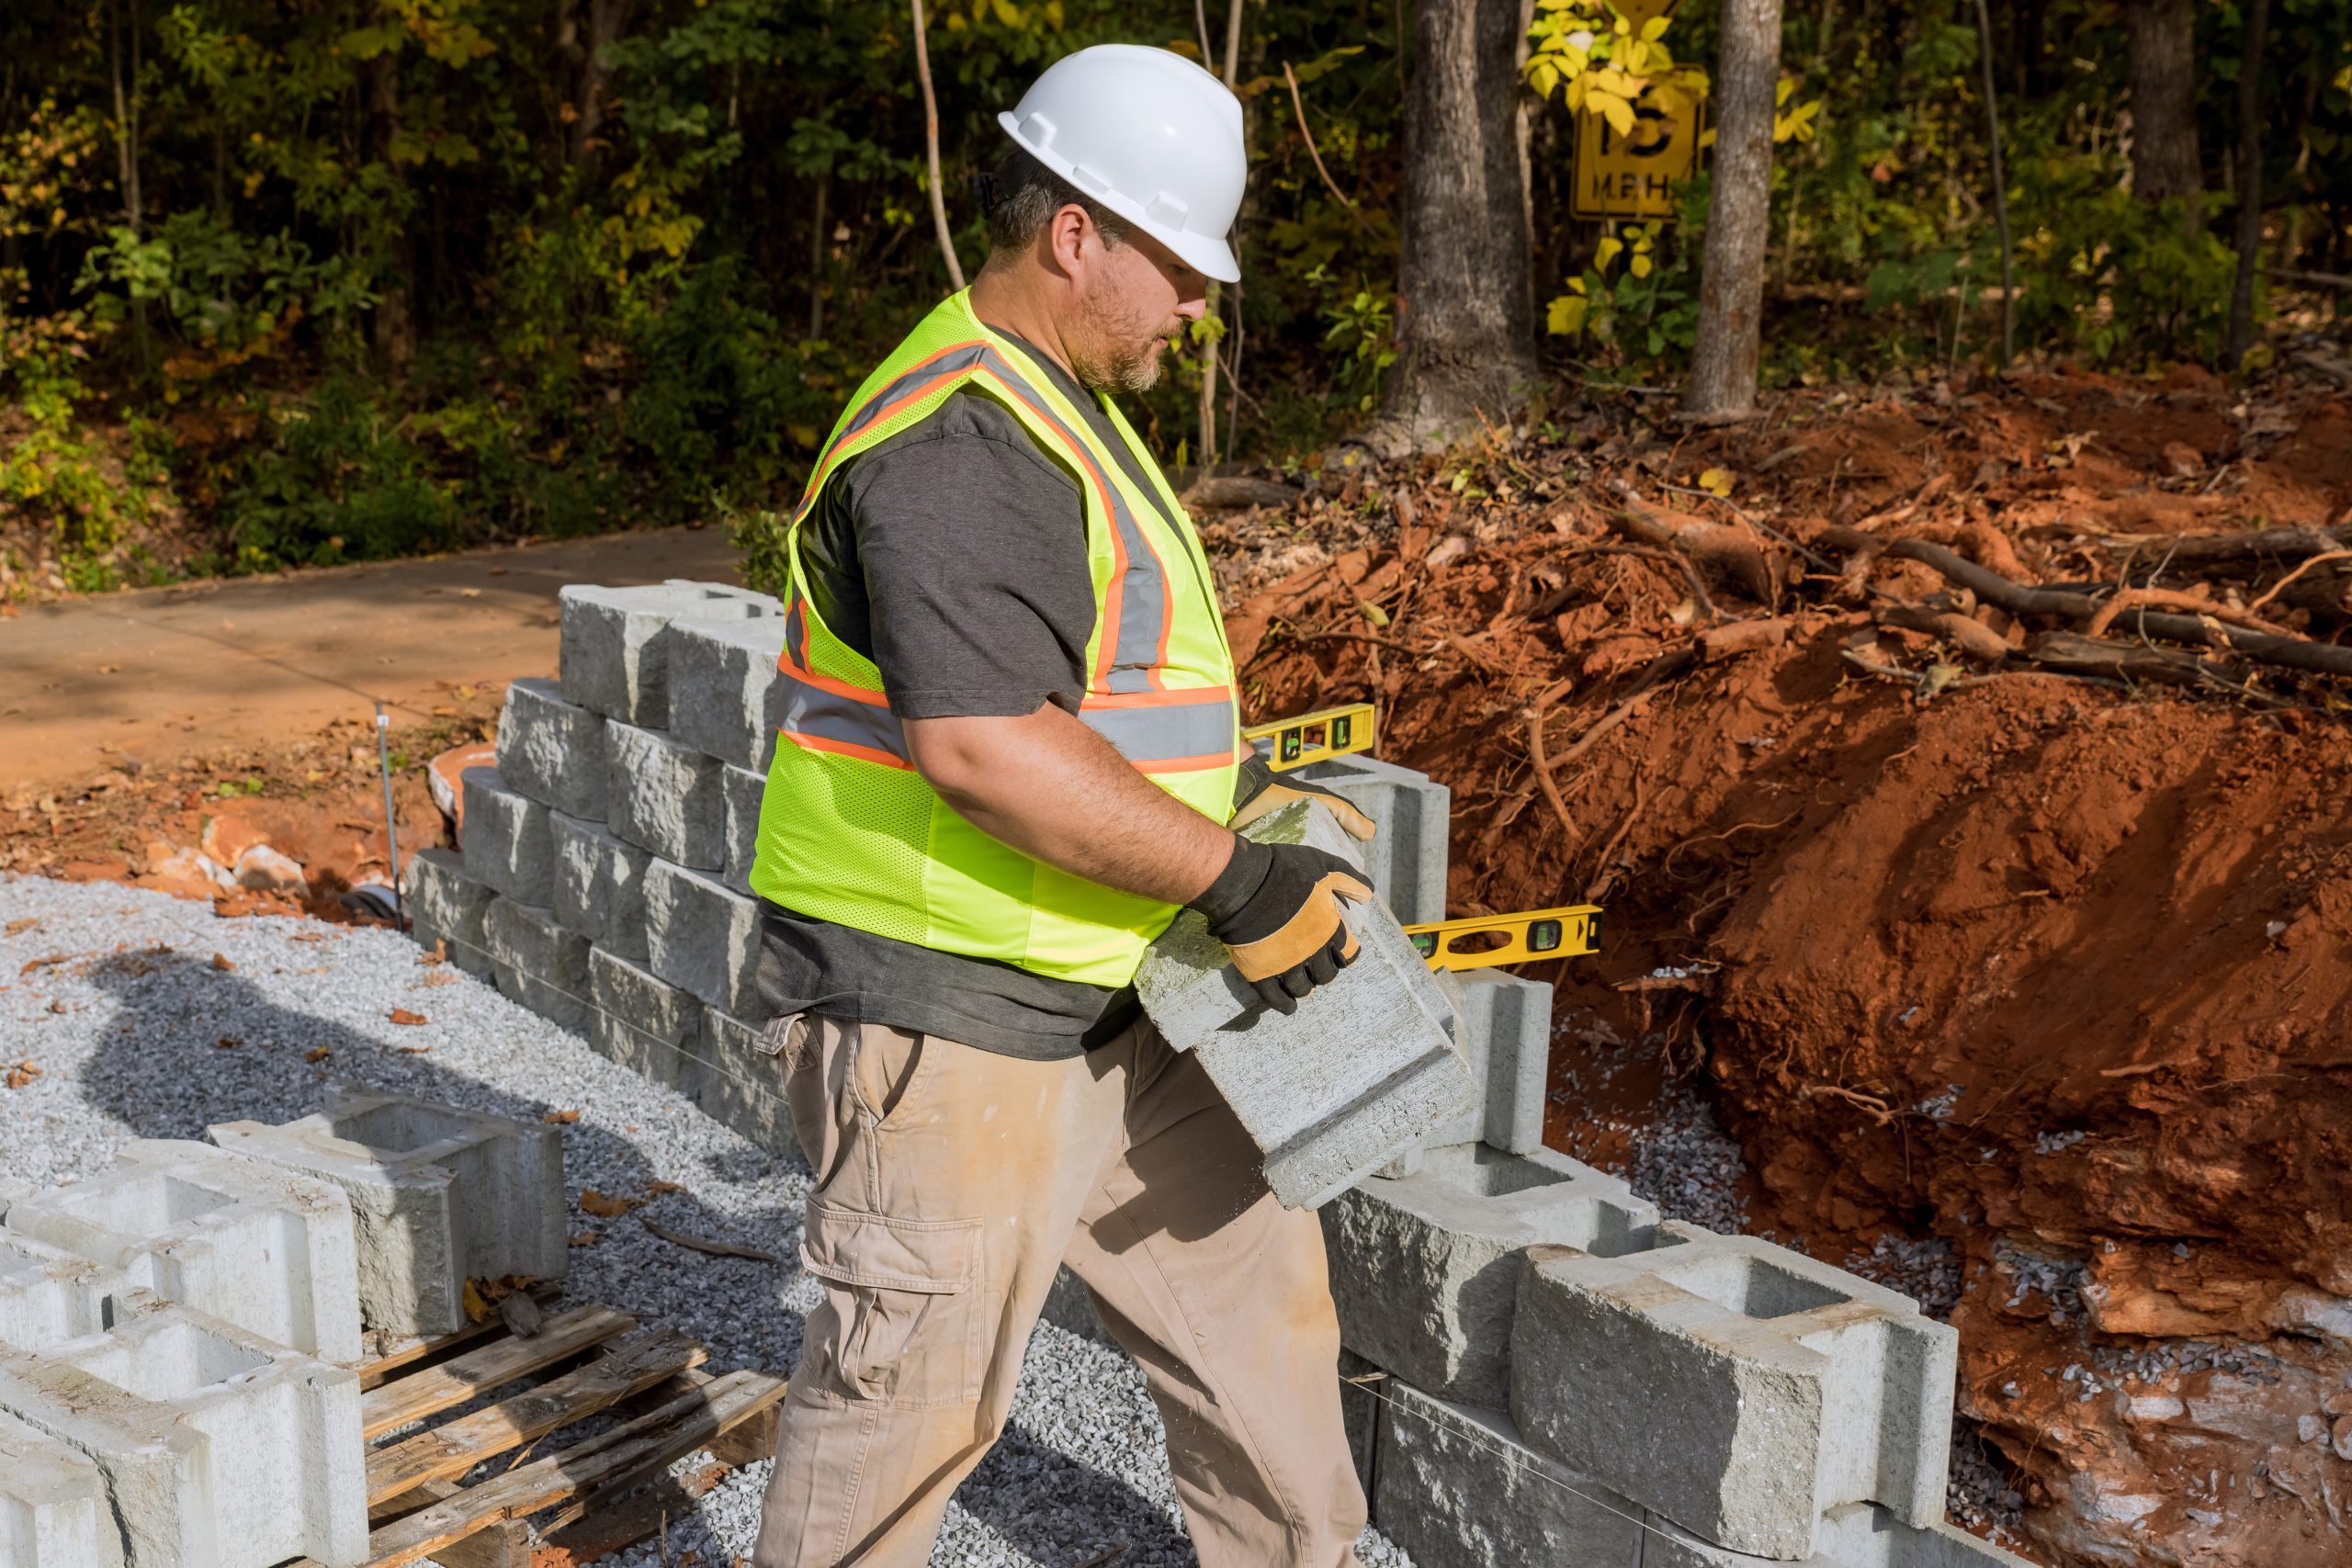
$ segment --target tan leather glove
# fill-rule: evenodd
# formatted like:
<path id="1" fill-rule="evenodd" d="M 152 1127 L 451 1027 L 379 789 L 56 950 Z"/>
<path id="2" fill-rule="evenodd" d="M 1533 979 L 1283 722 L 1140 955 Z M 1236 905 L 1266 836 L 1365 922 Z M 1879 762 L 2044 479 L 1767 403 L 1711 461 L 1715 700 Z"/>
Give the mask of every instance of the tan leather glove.
<path id="1" fill-rule="evenodd" d="M 1237 836 L 1235 852 L 1224 873 L 1191 905 L 1207 918 L 1211 932 L 1227 944 L 1233 964 L 1267 1006 L 1287 1015 L 1317 987 L 1329 982 L 1357 955 L 1359 944 L 1340 916 L 1340 900 L 1368 901 L 1374 894 L 1349 863 L 1325 852 L 1300 844 L 1261 844 Z"/>
<path id="2" fill-rule="evenodd" d="M 1331 811 L 1342 828 L 1354 839 L 1366 842 L 1374 837 L 1377 829 L 1372 819 L 1347 799 L 1318 784 L 1275 773 L 1262 759 L 1253 753 L 1244 759 L 1237 784 L 1235 813 L 1227 824 L 1238 832 L 1256 820 L 1295 801 L 1312 798 L 1319 801 Z"/>

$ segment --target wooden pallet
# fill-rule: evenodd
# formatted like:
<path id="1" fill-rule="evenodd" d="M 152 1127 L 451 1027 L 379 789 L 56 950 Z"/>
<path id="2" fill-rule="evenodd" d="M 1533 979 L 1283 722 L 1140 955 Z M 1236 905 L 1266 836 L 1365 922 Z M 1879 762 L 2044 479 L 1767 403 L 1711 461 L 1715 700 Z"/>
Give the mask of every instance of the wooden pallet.
<path id="1" fill-rule="evenodd" d="M 530 1337 L 517 1337 L 496 1318 L 440 1338 L 384 1345 L 360 1369 L 371 1531 L 367 1568 L 398 1568 L 430 1558 L 448 1568 L 531 1568 L 535 1547 L 543 1568 L 584 1564 L 645 1538 L 737 1466 L 768 1457 L 786 1380 L 752 1371 L 714 1376 L 700 1370 L 707 1352 L 697 1341 L 600 1305 L 552 1303 Z M 683 1484 L 659 1472 L 697 1448 L 711 1450 L 717 1462 Z M 512 1389 L 492 1404 L 435 1422 L 435 1418 L 488 1393 Z M 594 1435 L 566 1434 L 578 1422 L 599 1414 L 617 1419 Z M 460 1480 L 489 1460 L 512 1454 L 505 1467 L 469 1485 Z M 306 1558 L 286 1568 L 321 1568 Z"/>

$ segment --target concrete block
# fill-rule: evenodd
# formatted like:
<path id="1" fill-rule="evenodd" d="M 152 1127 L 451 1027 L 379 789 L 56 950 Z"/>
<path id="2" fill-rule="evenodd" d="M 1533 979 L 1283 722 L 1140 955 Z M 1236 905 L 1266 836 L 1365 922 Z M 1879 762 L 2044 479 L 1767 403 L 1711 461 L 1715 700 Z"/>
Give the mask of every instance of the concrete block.
<path id="1" fill-rule="evenodd" d="M 1525 1154 L 1543 1148 L 1543 1126 L 1547 1082 L 1552 988 L 1547 984 L 1527 981 L 1497 969 L 1461 972 L 1436 970 L 1433 976 L 1453 1011 L 1455 1043 L 1462 1049 L 1474 1087 L 1475 1099 L 1463 1111 L 1426 1134 L 1426 1146 L 1440 1147 L 1479 1142 L 1508 1153 Z"/>
<path id="2" fill-rule="evenodd" d="M 1328 760 L 1298 770 L 1298 776 L 1344 796 L 1374 820 L 1379 831 L 1363 856 L 1373 885 L 1404 923 L 1424 923 L 1445 919 L 1450 803 L 1450 788 L 1417 772 L 1358 754 Z"/>
<path id="3" fill-rule="evenodd" d="M 550 908 L 559 925 L 618 955 L 643 960 L 646 940 L 643 885 L 650 852 L 613 834 L 601 824 L 551 811 L 549 819 L 553 856 Z"/>
<path id="4" fill-rule="evenodd" d="M 115 1521 L 102 1472 L 87 1455 L 13 1417 L 0 1414 L 0 1568 L 122 1568 L 121 1538 Z"/>
<path id="5" fill-rule="evenodd" d="M 562 927 L 548 908 L 501 897 L 491 905 L 484 916 L 485 944 L 492 957 L 496 984 L 503 994 L 562 1027 L 584 1033 L 589 1017 L 586 968 L 589 940 Z"/>
<path id="6" fill-rule="evenodd" d="M 547 807 L 508 787 L 496 768 L 468 768 L 462 775 L 464 807 L 461 833 L 465 873 L 498 894 L 519 902 L 545 907 L 549 901 L 552 873 L 552 848 Z"/>
<path id="7" fill-rule="evenodd" d="M 1193 1050 L 1261 1151 L 1269 1184 L 1285 1207 L 1317 1207 L 1468 1108 L 1474 1094 L 1464 1061 L 1450 1037 L 1453 1012 L 1426 966 L 1386 907 L 1377 903 L 1348 907 L 1346 917 L 1360 943 L 1360 957 L 1330 984 L 1317 988 L 1288 1016 L 1265 1007 L 1229 965 L 1229 954 L 1194 911 L 1184 911 L 1148 952 L 1136 981 L 1143 1007 L 1176 1050 Z M 1308 842 L 1362 864 L 1359 847 L 1322 808 L 1302 801 L 1257 820 L 1249 834 L 1265 842 Z"/>
<path id="8" fill-rule="evenodd" d="M 1392 1378 L 1374 1385 L 1383 1397 L 1374 1510 L 1377 1528 L 1408 1553 L 1417 1568 L 1525 1568 L 1537 1564 L 1571 1568 L 1649 1568 L 1639 1508 L 1599 1482 L 1567 1469 L 1529 1447 L 1504 1414 L 1445 1402 Z"/>
<path id="9" fill-rule="evenodd" d="M 697 1097 L 704 1069 L 698 1060 L 705 1004 L 691 993 L 659 978 L 638 961 L 602 948 L 592 948 L 587 959 L 592 1003 L 588 1039 L 595 1051 L 652 1082 Z"/>
<path id="10" fill-rule="evenodd" d="M 1905 1523 L 1885 1509 L 1868 1505 L 1849 1505 L 1829 1510 L 1822 1518 L 1818 1534 L 1821 1548 L 1799 1568 L 2031 1568 L 2026 1561 L 1944 1521 L 1922 1528 Z M 1651 1512 L 1645 1518 L 1651 1533 L 1642 1568 L 1784 1568 L 1771 1560 L 1732 1551 L 1699 1540 L 1661 1516 Z"/>
<path id="11" fill-rule="evenodd" d="M 604 716 L 595 710 L 566 700 L 555 681 L 529 678 L 514 680 L 508 686 L 496 739 L 496 766 L 507 786 L 530 799 L 574 817 L 601 820 L 605 814 L 603 756 Z"/>
<path id="12" fill-rule="evenodd" d="M 570 701 L 637 726 L 660 727 L 667 723 L 669 630 L 673 620 L 738 620 L 779 615 L 781 607 L 771 597 L 718 584 L 672 581 L 660 584 L 616 588 L 572 584 L 560 591 L 561 693 Z"/>
<path id="13" fill-rule="evenodd" d="M 110 1331 L 56 1348 L 48 1358 L 0 1353 L 0 1409 L 86 1456 L 103 1475 L 118 1535 L 135 1568 L 264 1568 L 306 1555 L 331 1568 L 350 1568 L 368 1560 L 367 1489 L 357 1376 L 183 1305 L 141 1292 L 130 1294 Z"/>
<path id="14" fill-rule="evenodd" d="M 607 807 L 609 826 L 618 837 L 677 864 L 699 870 L 719 871 L 726 856 L 725 804 L 721 789 L 721 763 L 661 732 L 615 721 L 606 729 Z"/>
<path id="15" fill-rule="evenodd" d="M 0 1228 L 0 1347 L 32 1352 L 103 1329 L 108 1299 L 121 1288 L 121 1279 L 82 1257 L 24 1234 Z"/>
<path id="16" fill-rule="evenodd" d="M 112 1167 L 88 1179 L 16 1203 L 9 1212 L 8 1228 L 119 1272 L 126 1280 L 281 1345 L 334 1362 L 356 1362 L 361 1352 L 355 1229 L 350 1202 L 335 1186 L 195 1142 L 135 1140 L 124 1145 Z"/>
<path id="17" fill-rule="evenodd" d="M 669 654 L 670 731 L 676 739 L 734 767 L 763 772 L 768 764 L 777 729 L 778 665 L 784 647 L 784 620 L 780 615 L 737 621 L 680 620 L 671 628 Z"/>
<path id="18" fill-rule="evenodd" d="M 1529 1440 L 1571 1467 L 1592 1474 L 1711 1543 L 1763 1557 L 1799 1562 L 1817 1551 L 1816 1523 L 1828 1509 L 1866 1501 L 1883 1505 L 1908 1525 L 1930 1527 L 1943 1517 L 1957 1334 L 1921 1314 L 1912 1299 L 1757 1238 L 1720 1235 L 1668 1221 L 1655 1250 L 1612 1258 L 1544 1247 L 1529 1250 L 1510 1343 L 1510 1411 Z"/>
<path id="19" fill-rule="evenodd" d="M 454 851 L 436 847 L 422 850 L 409 859 L 402 900 L 413 935 L 420 945 L 429 949 L 439 943 L 448 962 L 468 973 L 488 976 L 492 971 L 482 919 L 495 894 L 494 888 L 467 873 L 463 857 Z"/>
<path id="20" fill-rule="evenodd" d="M 706 1008 L 696 1049 L 701 1056 L 697 1100 L 706 1113 L 759 1147 L 795 1158 L 803 1157 L 797 1126 L 784 1091 L 784 1070 L 779 1057 L 761 1051 L 763 1027 L 717 1008 Z"/>
<path id="21" fill-rule="evenodd" d="M 1611 1257 L 1645 1250 L 1657 1245 L 1658 1214 L 1621 1181 L 1547 1150 L 1521 1157 L 1472 1144 L 1423 1153 L 1415 1174 L 1399 1179 L 1367 1178 L 1321 1210 L 1334 1298 L 1346 1346 L 1438 1398 L 1499 1409 L 1509 1403 L 1508 1357 L 1526 1247 L 1549 1244 Z"/>
<path id="22" fill-rule="evenodd" d="M 726 848 L 723 882 L 733 890 L 750 897 L 752 891 L 750 880 L 757 852 L 759 826 L 766 783 L 766 774 L 729 764 L 723 769 L 721 790 L 724 807 Z"/>
<path id="23" fill-rule="evenodd" d="M 340 1189 L 350 1201 L 356 1232 L 360 1310 L 365 1327 L 403 1337 L 452 1333 L 467 1325 L 462 1294 L 466 1280 L 515 1275 L 540 1280 L 562 1279 L 569 1266 L 560 1130 L 396 1096 L 359 1092 L 334 1085 L 324 1111 L 278 1126 L 242 1122 L 212 1126 L 209 1135 L 222 1149 L 313 1176 Z"/>
<path id="24" fill-rule="evenodd" d="M 758 903 L 701 873 L 657 859 L 649 865 L 646 885 L 648 967 L 660 978 L 690 992 L 708 1005 L 741 1018 L 760 1014 L 755 980 L 759 924 Z"/>

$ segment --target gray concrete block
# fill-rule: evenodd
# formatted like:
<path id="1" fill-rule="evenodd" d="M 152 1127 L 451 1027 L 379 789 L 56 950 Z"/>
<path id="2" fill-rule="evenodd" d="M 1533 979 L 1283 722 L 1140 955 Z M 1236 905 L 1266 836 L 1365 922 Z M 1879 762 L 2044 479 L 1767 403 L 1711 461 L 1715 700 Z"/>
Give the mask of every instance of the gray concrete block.
<path id="1" fill-rule="evenodd" d="M 726 857 L 725 803 L 721 787 L 722 764 L 662 732 L 616 721 L 606 728 L 607 807 L 609 826 L 617 836 L 674 863 L 700 870 L 719 871 Z"/>
<path id="2" fill-rule="evenodd" d="M 566 700 L 555 681 L 529 678 L 514 680 L 508 686 L 496 739 L 496 764 L 506 786 L 553 809 L 579 818 L 601 820 L 605 814 L 603 739 L 604 716 L 595 710 Z"/>
<path id="3" fill-rule="evenodd" d="M 1400 1179 L 1367 1178 L 1321 1210 L 1334 1298 L 1346 1346 L 1438 1398 L 1499 1409 L 1509 1403 L 1508 1357 L 1526 1247 L 1551 1244 L 1612 1257 L 1645 1250 L 1657 1243 L 1658 1215 L 1621 1181 L 1548 1150 L 1522 1157 L 1472 1145 L 1423 1152 L 1416 1173 Z"/>
<path id="4" fill-rule="evenodd" d="M 706 1113 L 759 1147 L 795 1158 L 804 1157 L 797 1128 L 786 1094 L 781 1058 L 763 1051 L 763 1027 L 716 1008 L 706 1008 L 696 1049 L 701 1056 L 697 1100 Z"/>
<path id="5" fill-rule="evenodd" d="M 644 878 L 651 852 L 614 835 L 602 825 L 551 811 L 549 819 L 553 856 L 550 908 L 559 925 L 619 955 L 641 960 L 645 954 Z"/>
<path id="6" fill-rule="evenodd" d="M 0 1228 L 0 1347 L 33 1352 L 104 1328 L 107 1299 L 122 1288 L 120 1277 L 64 1248 L 53 1247 L 28 1235 Z"/>
<path id="7" fill-rule="evenodd" d="M 1298 769 L 1298 776 L 1344 796 L 1374 820 L 1379 831 L 1363 856 L 1374 886 L 1403 922 L 1416 925 L 1445 919 L 1450 789 L 1419 773 L 1363 755 L 1348 755 Z"/>
<path id="8" fill-rule="evenodd" d="M 589 1029 L 590 1045 L 599 1053 L 650 1081 L 697 1097 L 705 1070 L 699 1062 L 704 1005 L 695 995 L 659 978 L 637 961 L 602 948 L 592 948 L 587 960 L 593 1010 Z"/>
<path id="9" fill-rule="evenodd" d="M 224 1150 L 302 1172 L 340 1189 L 350 1201 L 356 1230 L 359 1302 L 364 1327 L 405 1337 L 452 1333 L 468 1324 L 462 1295 L 468 1279 L 562 1279 L 569 1266 L 560 1130 L 405 1098 L 333 1086 L 325 1111 L 282 1125 L 241 1122 L 212 1126 L 209 1135 Z"/>
<path id="10" fill-rule="evenodd" d="M 122 1545 L 100 1469 L 86 1454 L 14 1417 L 0 1414 L 0 1568 L 122 1568 Z"/>
<path id="11" fill-rule="evenodd" d="M 552 852 L 548 807 L 508 787 L 495 768 L 475 767 L 463 772 L 463 823 L 460 829 L 466 874 L 503 897 L 524 903 L 545 906 L 549 900 L 552 872 Z"/>
<path id="12" fill-rule="evenodd" d="M 1459 976 L 1465 1050 L 1479 1065 L 1473 1070 L 1483 1097 L 1480 1139 L 1489 1145 L 1513 1154 L 1531 1154 L 1542 1148 L 1552 1024 L 1553 987 L 1494 969 L 1469 971 Z"/>
<path id="13" fill-rule="evenodd" d="M 437 846 L 420 851 L 408 861 L 402 903 L 414 940 L 428 950 L 439 943 L 447 961 L 467 973 L 489 975 L 492 969 L 482 919 L 496 892 L 489 885 L 467 874 L 461 854 Z"/>
<path id="14" fill-rule="evenodd" d="M 17 1202 L 8 1212 L 8 1228 L 78 1256 L 149 1290 L 281 1345 L 332 1361 L 356 1362 L 361 1352 L 355 1229 L 350 1202 L 337 1188 L 309 1177 L 189 1141 L 134 1140 L 123 1145 L 111 1168 L 85 1179 Z"/>
<path id="15" fill-rule="evenodd" d="M 1374 1385 L 1383 1396 L 1374 1514 L 1378 1529 L 1408 1552 L 1418 1568 L 1648 1568 L 1640 1509 L 1598 1481 L 1569 1470 L 1528 1446 L 1504 1414 L 1445 1402 L 1392 1378 Z"/>
<path id="16" fill-rule="evenodd" d="M 1288 1016 L 1263 1006 L 1229 964 L 1229 954 L 1195 912 L 1185 910 L 1148 950 L 1136 981 L 1144 1008 L 1174 1048 L 1194 1052 L 1266 1157 L 1266 1179 L 1284 1206 L 1315 1208 L 1464 1111 L 1474 1096 L 1465 1063 L 1451 1039 L 1453 1009 L 1387 908 L 1375 904 L 1347 906 L 1345 917 L 1360 943 L 1359 958 L 1330 984 L 1318 987 Z M 1303 801 L 1258 819 L 1249 836 L 1268 842 L 1308 842 L 1362 864 L 1359 847 L 1322 808 Z"/>
<path id="17" fill-rule="evenodd" d="M 589 940 L 560 926 L 550 909 L 502 897 L 493 901 L 484 915 L 485 944 L 491 955 L 497 987 L 503 995 L 564 1028 L 584 1033 L 589 1019 L 586 966 Z"/>
<path id="18" fill-rule="evenodd" d="M 1943 1521 L 1923 1528 L 1904 1522 L 1885 1509 L 1868 1505 L 1849 1505 L 1829 1510 L 1821 1519 L 1818 1551 L 1797 1568 L 2030 1568 L 2027 1561 Z M 1651 1533 L 1642 1568 L 1786 1568 L 1773 1560 L 1739 1553 L 1704 1542 L 1653 1511 L 1645 1517 Z"/>
<path id="19" fill-rule="evenodd" d="M 1572 1468 L 1587 1472 L 1713 1544 L 1768 1558 L 1799 1562 L 1817 1551 L 1816 1524 L 1826 1511 L 1849 1504 L 1878 1502 L 1909 1525 L 1929 1527 L 1942 1519 L 1958 1337 L 1951 1327 L 1924 1317 L 1912 1299 L 1769 1243 L 1666 1223 L 1655 1250 L 1614 1258 L 1546 1247 L 1530 1249 L 1518 1299 L 1510 1348 L 1511 1414 L 1530 1440 Z"/>
<path id="20" fill-rule="evenodd" d="M 103 1475 L 118 1535 L 134 1568 L 263 1568 L 305 1555 L 331 1568 L 353 1568 L 368 1559 L 367 1487 L 358 1376 L 189 1308 L 142 1292 L 130 1293 L 110 1331 L 62 1347 L 47 1357 L 0 1352 L 0 1409 L 87 1457 Z"/>
<path id="21" fill-rule="evenodd" d="M 737 621 L 681 620 L 671 627 L 669 650 L 670 731 L 676 739 L 732 766 L 760 772 L 767 767 L 780 720 L 778 667 L 784 646 L 784 621 L 780 615 Z"/>
<path id="22" fill-rule="evenodd" d="M 702 873 L 658 859 L 649 865 L 646 885 L 648 967 L 661 979 L 687 990 L 709 1006 L 738 1017 L 755 1016 L 761 1011 L 755 985 L 759 919 L 757 902 Z"/>
<path id="23" fill-rule="evenodd" d="M 667 723 L 669 628 L 678 619 L 741 620 L 780 615 L 780 607 L 773 598 L 725 585 L 675 581 L 632 587 L 567 586 L 560 591 L 560 678 L 563 695 L 571 702 L 638 726 L 660 727 Z"/>
<path id="24" fill-rule="evenodd" d="M 750 878 L 757 855 L 759 824 L 766 784 L 766 774 L 729 764 L 723 769 L 721 791 L 724 804 L 726 849 L 723 880 L 732 890 L 751 896 Z"/>

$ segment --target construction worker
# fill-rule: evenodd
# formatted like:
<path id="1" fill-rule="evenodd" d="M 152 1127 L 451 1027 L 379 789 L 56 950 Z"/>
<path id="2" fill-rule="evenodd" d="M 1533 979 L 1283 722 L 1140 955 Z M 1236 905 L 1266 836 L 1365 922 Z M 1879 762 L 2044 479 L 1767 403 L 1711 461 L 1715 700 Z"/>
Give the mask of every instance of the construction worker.
<path id="1" fill-rule="evenodd" d="M 783 711 L 752 881 L 764 909 L 759 982 L 799 1140 L 813 1170 L 801 1252 L 825 1299 L 807 1318 L 754 1560 L 758 1568 L 924 1564 L 952 1494 L 1000 1436 L 1034 1324 L 1065 1260 L 1144 1375 L 1165 1422 L 1176 1486 L 1201 1562 L 1212 1568 L 1350 1565 L 1366 1511 L 1340 1427 L 1337 1328 L 1317 1220 L 1279 1207 L 1261 1177 L 1261 1156 L 1193 1057 L 1173 1053 L 1140 1014 L 1130 985 L 1145 947 L 1185 906 L 1201 911 L 1268 1005 L 1286 1011 L 1354 955 L 1339 900 L 1370 896 L 1347 863 L 1307 847 L 1254 845 L 1231 828 L 1312 786 L 1279 785 L 1239 739 L 1233 671 L 1204 552 L 1169 484 L 1113 398 L 1154 385 L 1168 342 L 1204 314 L 1206 280 L 1238 276 L 1227 238 L 1246 179 L 1239 103 L 1205 71 L 1159 49 L 1103 45 L 1055 62 L 1001 122 L 1015 143 L 992 183 L 989 259 L 971 288 L 939 305 L 858 388 L 821 452 L 790 529 Z M 1335 803 L 1360 838 L 1372 824 Z"/>

